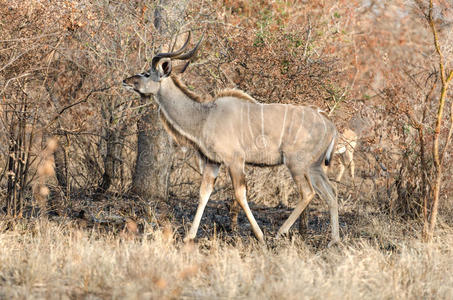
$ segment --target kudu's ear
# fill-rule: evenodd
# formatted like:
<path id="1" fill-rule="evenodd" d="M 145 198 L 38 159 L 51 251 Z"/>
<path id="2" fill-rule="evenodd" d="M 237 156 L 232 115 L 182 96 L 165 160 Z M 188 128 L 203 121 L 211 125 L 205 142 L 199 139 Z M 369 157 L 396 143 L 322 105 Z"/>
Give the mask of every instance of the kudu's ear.
<path id="1" fill-rule="evenodd" d="M 182 73 L 184 73 L 190 63 L 190 60 L 188 61 L 183 65 L 177 65 L 173 68 L 173 72 Z"/>
<path id="2" fill-rule="evenodd" d="M 159 74 L 160 79 L 161 78 L 164 78 L 170 76 L 172 69 L 172 63 L 170 58 L 161 58 L 157 64 L 156 68 Z"/>

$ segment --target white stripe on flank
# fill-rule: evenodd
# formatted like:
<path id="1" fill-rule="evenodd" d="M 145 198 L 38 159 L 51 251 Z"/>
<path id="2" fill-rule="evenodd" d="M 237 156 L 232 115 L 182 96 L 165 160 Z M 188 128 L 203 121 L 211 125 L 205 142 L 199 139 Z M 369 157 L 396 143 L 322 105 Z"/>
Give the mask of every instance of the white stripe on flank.
<path id="1" fill-rule="evenodd" d="M 285 110 L 283 122 L 282 128 L 279 140 L 278 148 L 280 148 L 282 141 L 282 140 L 284 133 L 286 123 L 286 119 L 287 115 L 288 106 L 285 106 Z"/>
<path id="2" fill-rule="evenodd" d="M 319 110 L 319 108 L 317 112 L 318 115 L 321 119 L 323 123 L 324 127 L 324 131 L 322 135 L 322 139 L 321 137 L 320 140 L 324 140 L 326 133 L 327 129 L 324 119 Z M 316 152 L 315 150 L 314 153 L 317 153 L 318 149 L 323 146 L 322 143 L 319 143 L 319 147 L 315 147 Z"/>
<path id="3" fill-rule="evenodd" d="M 241 146 L 245 145 L 244 144 L 244 132 L 243 127 L 244 129 L 243 118 L 243 108 L 244 104 L 242 102 L 241 104 L 240 121 L 241 140 L 241 144 L 242 144 Z"/>
<path id="4" fill-rule="evenodd" d="M 248 125 L 250 133 L 250 139 L 253 139 L 253 133 L 251 125 L 250 114 L 250 103 L 247 103 L 248 109 Z"/>
<path id="5" fill-rule="evenodd" d="M 261 127 L 262 137 L 264 137 L 264 106 L 265 105 L 261 104 Z"/>
<path id="6" fill-rule="evenodd" d="M 292 109 L 292 112 L 290 124 L 288 130 L 288 135 L 290 138 L 292 131 L 292 130 L 294 119 L 294 111 L 297 109 Z"/>
<path id="7" fill-rule="evenodd" d="M 320 117 L 323 123 L 324 127 L 323 139 L 324 139 L 327 129 L 324 118 L 323 117 L 321 114 L 321 112 L 324 112 L 318 108 L 318 114 Z"/>
<path id="8" fill-rule="evenodd" d="M 302 116 L 301 123 L 294 137 L 293 146 L 298 140 L 297 138 L 300 130 L 303 126 L 304 116 L 305 111 L 302 107 Z"/>

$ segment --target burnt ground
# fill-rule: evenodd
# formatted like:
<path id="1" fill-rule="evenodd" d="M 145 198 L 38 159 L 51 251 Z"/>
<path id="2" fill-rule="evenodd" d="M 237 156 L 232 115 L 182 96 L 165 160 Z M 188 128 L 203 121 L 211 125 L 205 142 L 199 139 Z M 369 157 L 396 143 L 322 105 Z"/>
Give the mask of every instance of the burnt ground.
<path id="1" fill-rule="evenodd" d="M 190 227 L 198 204 L 198 197 L 186 197 L 182 200 L 176 197 L 158 201 L 147 201 L 139 197 L 128 195 L 105 194 L 100 197 L 95 197 L 81 193 L 72 196 L 71 204 L 63 209 L 52 209 L 48 213 L 50 219 L 59 222 L 69 222 L 88 230 L 93 230 L 115 234 L 122 234 L 132 230 L 134 235 L 141 236 L 145 232 L 155 229 L 171 228 L 176 239 L 181 241 Z M 254 240 L 250 225 L 243 211 L 239 213 L 237 230 L 233 231 L 231 227 L 229 205 L 233 199 L 229 197 L 222 200 L 210 200 L 204 212 L 196 240 L 216 238 L 234 242 L 238 238 L 245 243 Z M 327 205 L 316 197 L 312 202 L 309 209 L 309 223 L 308 230 L 302 235 L 305 242 L 315 248 L 324 248 L 330 240 L 330 218 Z M 269 244 L 273 244 L 275 233 L 291 213 L 293 208 L 280 205 L 273 207 L 249 202 L 252 211 Z M 341 211 L 340 204 L 340 231 L 342 235 L 355 223 L 358 216 L 353 213 Z M 295 222 L 289 234 L 289 238 L 299 235 L 299 221 Z M 134 224 L 130 230 L 130 223 Z"/>
<path id="2" fill-rule="evenodd" d="M 55 191 L 48 202 L 46 213 L 50 219 L 63 224 L 73 224 L 87 230 L 94 230 L 101 233 L 118 234 L 130 233 L 139 237 L 149 237 L 152 230 L 170 228 L 177 240 L 181 241 L 190 227 L 198 204 L 199 181 L 184 181 L 184 185 L 177 186 L 171 191 L 168 199 L 164 200 L 147 199 L 122 193 L 120 194 L 108 192 L 100 195 L 95 195 L 88 190 L 73 191 L 69 198 Z M 378 243 L 381 248 L 392 249 L 398 239 L 409 236 L 416 236 L 420 231 L 420 220 L 402 220 L 390 214 L 384 206 L 388 195 L 385 185 L 376 181 L 371 173 L 361 164 L 354 181 L 346 174 L 341 183 L 337 183 L 338 189 L 340 234 L 344 242 L 363 239 Z M 204 212 L 197 236 L 197 241 L 215 238 L 233 242 L 238 239 L 246 243 L 254 240 L 250 225 L 244 213 L 240 210 L 237 232 L 231 229 L 229 206 L 233 198 L 231 183 L 227 181 L 218 183 Z M 264 203 L 249 200 L 250 207 L 269 245 L 274 244 L 274 235 L 292 211 L 297 199 L 293 197 L 287 206 L 278 202 L 280 195 L 272 194 L 272 190 L 282 181 L 282 177 L 269 172 L 269 181 L 259 186 L 258 192 L 267 195 Z M 302 234 L 303 242 L 314 249 L 324 249 L 330 240 L 330 217 L 326 203 L 316 196 L 310 204 L 308 230 Z M 302 236 L 299 232 L 299 221 L 295 222 L 289 233 L 289 238 Z M 39 216 L 38 209 L 29 209 L 27 215 Z M 249 185 L 253 189 L 258 187 Z M 262 192 L 263 187 L 268 190 Z"/>

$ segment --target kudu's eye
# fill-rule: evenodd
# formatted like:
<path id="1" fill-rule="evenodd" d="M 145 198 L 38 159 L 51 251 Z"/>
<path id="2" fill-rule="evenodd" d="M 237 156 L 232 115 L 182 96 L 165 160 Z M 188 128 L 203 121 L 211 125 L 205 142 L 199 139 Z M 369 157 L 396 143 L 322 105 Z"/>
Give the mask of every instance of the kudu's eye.
<path id="1" fill-rule="evenodd" d="M 144 73 L 144 75 L 147 79 L 150 75 L 150 73 Z"/>

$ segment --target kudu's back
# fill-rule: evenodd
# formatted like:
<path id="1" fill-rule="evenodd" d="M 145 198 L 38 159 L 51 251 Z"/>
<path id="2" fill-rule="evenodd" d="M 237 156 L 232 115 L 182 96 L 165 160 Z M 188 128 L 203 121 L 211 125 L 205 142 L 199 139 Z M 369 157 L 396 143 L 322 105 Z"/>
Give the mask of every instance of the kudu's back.
<path id="1" fill-rule="evenodd" d="M 336 131 L 335 126 L 320 110 L 305 106 L 300 106 L 277 104 L 261 104 L 249 102 L 233 97 L 223 97 L 216 100 L 203 127 L 203 139 L 210 150 L 215 154 L 219 161 L 229 161 L 239 158 L 250 164 L 269 165 L 276 165 L 284 163 L 286 159 L 296 160 L 302 165 L 308 167 L 322 157 L 334 138 Z"/>

